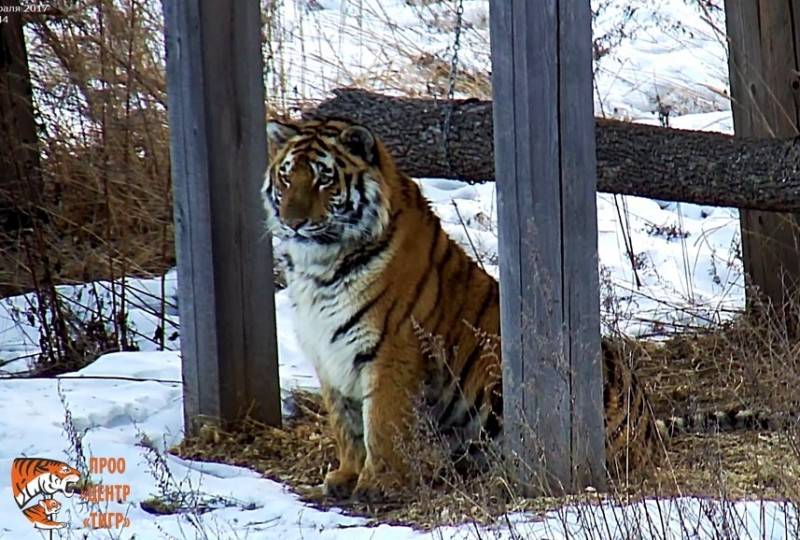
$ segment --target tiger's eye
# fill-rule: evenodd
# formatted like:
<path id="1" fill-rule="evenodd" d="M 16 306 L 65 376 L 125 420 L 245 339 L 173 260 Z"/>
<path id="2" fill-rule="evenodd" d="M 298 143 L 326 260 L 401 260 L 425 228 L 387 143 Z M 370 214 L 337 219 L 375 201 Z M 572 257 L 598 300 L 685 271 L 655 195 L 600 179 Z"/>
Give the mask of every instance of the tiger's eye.
<path id="1" fill-rule="evenodd" d="M 334 176 L 332 172 L 322 171 L 317 179 L 317 183 L 320 188 L 326 188 L 332 186 L 334 183 Z"/>

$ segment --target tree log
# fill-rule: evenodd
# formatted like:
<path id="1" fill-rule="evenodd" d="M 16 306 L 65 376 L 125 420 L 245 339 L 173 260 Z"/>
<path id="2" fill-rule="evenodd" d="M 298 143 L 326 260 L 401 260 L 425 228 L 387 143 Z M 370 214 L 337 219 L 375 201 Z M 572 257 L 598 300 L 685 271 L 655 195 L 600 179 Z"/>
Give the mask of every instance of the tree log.
<path id="1" fill-rule="evenodd" d="M 736 138 L 721 133 L 680 130 L 596 118 L 597 175 L 599 191 L 708 205 L 788 212 L 800 212 L 800 145 L 796 139 L 781 140 Z M 303 117 L 336 117 L 360 123 L 372 129 L 385 143 L 403 171 L 413 177 L 451 178 L 472 181 L 491 181 L 494 177 L 492 102 L 472 99 L 448 101 L 442 100 L 392 97 L 355 89 L 334 90 L 335 96 L 304 112 Z M 444 136 L 449 117 L 449 133 Z"/>

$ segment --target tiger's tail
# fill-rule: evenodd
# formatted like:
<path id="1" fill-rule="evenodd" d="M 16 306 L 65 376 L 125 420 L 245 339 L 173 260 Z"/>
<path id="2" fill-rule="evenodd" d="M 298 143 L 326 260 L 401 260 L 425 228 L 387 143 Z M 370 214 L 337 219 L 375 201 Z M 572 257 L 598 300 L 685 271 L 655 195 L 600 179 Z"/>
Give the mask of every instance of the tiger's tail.
<path id="1" fill-rule="evenodd" d="M 792 411 L 785 412 L 762 411 L 749 408 L 730 408 L 732 409 L 700 412 L 658 419 L 656 423 L 662 435 L 672 436 L 682 434 L 710 434 L 743 431 L 770 432 L 786 431 L 795 427 L 800 427 L 800 413 Z"/>

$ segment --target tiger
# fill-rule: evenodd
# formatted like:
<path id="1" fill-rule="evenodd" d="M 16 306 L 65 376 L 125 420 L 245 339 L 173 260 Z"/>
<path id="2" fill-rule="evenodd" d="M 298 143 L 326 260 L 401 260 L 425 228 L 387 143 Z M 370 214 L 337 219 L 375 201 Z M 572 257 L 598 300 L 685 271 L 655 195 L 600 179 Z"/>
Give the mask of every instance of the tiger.
<path id="1" fill-rule="evenodd" d="M 324 476 L 323 490 L 331 498 L 383 499 L 408 485 L 410 463 L 396 443 L 411 437 L 420 397 L 456 461 L 481 451 L 501 437 L 503 412 L 501 354 L 486 354 L 485 336 L 500 337 L 499 284 L 447 234 L 416 183 L 399 170 L 384 143 L 366 126 L 335 118 L 318 118 L 300 121 L 271 119 L 267 124 L 268 164 L 261 190 L 267 229 L 276 237 L 299 346 L 315 367 L 336 447 L 339 466 Z M 610 470 L 640 468 L 656 462 L 668 431 L 687 427 L 689 423 L 674 418 L 667 425 L 653 417 L 646 393 L 627 361 L 630 351 L 604 340 L 602 349 L 607 461 Z M 447 354 L 432 356 L 423 336 L 437 336 Z"/>
<path id="2" fill-rule="evenodd" d="M 449 238 L 416 184 L 398 170 L 384 144 L 365 126 L 334 119 L 299 122 L 268 121 L 269 164 L 262 190 L 268 230 L 280 241 L 288 293 L 292 304 L 299 345 L 315 366 L 336 443 L 339 466 L 324 477 L 324 489 L 331 498 L 378 498 L 405 485 L 408 465 L 393 441 L 406 438 L 414 413 L 414 395 L 428 368 L 419 348 L 412 319 L 459 350 L 449 366 L 457 383 L 449 392 L 441 392 L 435 404 L 440 429 L 466 441 L 482 430 L 493 438 L 500 433 L 500 376 L 497 363 L 480 354 L 477 335 L 462 320 L 490 334 L 499 334 L 498 283 Z"/>
<path id="3" fill-rule="evenodd" d="M 43 498 L 38 503 L 23 510 L 24 515 L 32 522 L 35 528 L 45 530 L 59 529 L 66 527 L 67 523 L 55 521 L 55 517 L 63 505 L 54 499 Z"/>
<path id="4" fill-rule="evenodd" d="M 13 496 L 19 508 L 23 508 L 34 498 L 40 495 L 51 496 L 56 493 L 61 493 L 68 497 L 72 497 L 74 485 L 79 481 L 81 476 L 78 470 L 65 463 L 54 460 L 39 458 L 17 458 L 13 460 L 11 472 Z"/>

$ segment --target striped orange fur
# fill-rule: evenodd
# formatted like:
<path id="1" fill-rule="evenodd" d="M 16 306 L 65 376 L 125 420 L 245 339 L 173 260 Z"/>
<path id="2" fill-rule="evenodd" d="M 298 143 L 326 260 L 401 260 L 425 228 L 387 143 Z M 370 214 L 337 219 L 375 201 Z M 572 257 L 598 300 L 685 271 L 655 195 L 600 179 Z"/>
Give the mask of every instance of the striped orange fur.
<path id="1" fill-rule="evenodd" d="M 35 528 L 45 530 L 60 529 L 66 527 L 67 523 L 55 521 L 56 515 L 62 506 L 59 502 L 54 499 L 43 498 L 39 502 L 24 509 L 23 513 L 33 524 Z"/>
<path id="2" fill-rule="evenodd" d="M 335 120 L 294 124 L 269 122 L 270 165 L 263 192 L 269 227 L 280 240 L 286 261 L 288 290 L 295 307 L 295 321 L 301 346 L 316 366 L 338 446 L 339 468 L 328 474 L 325 483 L 328 493 L 341 498 L 354 491 L 363 497 L 385 492 L 405 483 L 408 464 L 397 450 L 396 439 L 406 437 L 414 415 L 413 399 L 422 389 L 430 368 L 421 350 L 413 322 L 444 339 L 452 354 L 446 372 L 454 375 L 427 396 L 442 429 L 463 441 L 477 438 L 484 427 L 491 436 L 499 434 L 500 376 L 497 362 L 482 354 L 473 327 L 494 334 L 499 334 L 498 283 L 475 263 L 447 235 L 416 184 L 398 170 L 383 144 L 366 128 Z"/>
<path id="3" fill-rule="evenodd" d="M 408 483 L 410 465 L 396 443 L 413 435 L 417 401 L 423 401 L 457 461 L 469 457 L 502 432 L 501 354 L 485 354 L 481 336 L 500 336 L 498 283 L 449 238 L 415 182 L 398 170 L 384 144 L 366 127 L 335 119 L 298 122 L 269 121 L 269 165 L 262 191 L 268 229 L 278 238 L 300 347 L 315 365 L 338 449 L 338 467 L 325 477 L 325 488 L 332 497 L 384 495 Z M 639 469 L 658 460 L 663 432 L 651 414 L 645 391 L 631 368 L 630 347 L 605 341 L 603 355 L 607 463 L 612 473 Z M 432 356 L 426 336 L 438 338 L 445 354 Z"/>
<path id="4" fill-rule="evenodd" d="M 41 458 L 15 458 L 12 464 L 11 473 L 13 495 L 19 507 L 23 508 L 35 497 L 41 495 L 49 497 L 56 493 L 61 493 L 69 497 L 73 492 L 73 487 L 80 479 L 80 472 L 67 464 L 59 461 Z"/>

